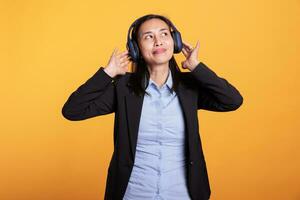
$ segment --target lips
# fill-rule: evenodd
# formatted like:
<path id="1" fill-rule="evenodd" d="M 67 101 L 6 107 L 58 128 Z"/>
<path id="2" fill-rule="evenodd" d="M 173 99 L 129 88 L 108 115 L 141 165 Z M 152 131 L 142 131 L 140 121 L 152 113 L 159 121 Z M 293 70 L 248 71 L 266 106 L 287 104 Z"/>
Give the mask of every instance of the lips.
<path id="1" fill-rule="evenodd" d="M 160 48 L 155 50 L 154 49 L 153 54 L 157 54 L 165 52 L 167 50 L 164 48 Z"/>

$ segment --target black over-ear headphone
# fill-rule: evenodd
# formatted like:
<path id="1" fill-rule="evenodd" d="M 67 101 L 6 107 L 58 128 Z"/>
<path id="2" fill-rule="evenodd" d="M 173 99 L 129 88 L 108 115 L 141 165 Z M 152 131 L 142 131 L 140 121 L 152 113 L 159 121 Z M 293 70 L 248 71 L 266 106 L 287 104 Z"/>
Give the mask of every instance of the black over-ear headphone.
<path id="1" fill-rule="evenodd" d="M 127 43 L 126 47 L 128 51 L 129 49 L 129 54 L 133 62 L 137 62 L 140 55 L 138 45 L 132 38 L 132 34 L 130 33 L 132 28 L 135 27 L 136 23 L 141 19 L 138 19 L 133 22 L 128 31 L 127 39 Z M 174 53 L 180 53 L 183 47 L 183 45 L 180 32 L 178 31 L 171 21 L 170 21 L 173 31 L 171 31 L 171 34 L 173 38 L 174 42 Z"/>

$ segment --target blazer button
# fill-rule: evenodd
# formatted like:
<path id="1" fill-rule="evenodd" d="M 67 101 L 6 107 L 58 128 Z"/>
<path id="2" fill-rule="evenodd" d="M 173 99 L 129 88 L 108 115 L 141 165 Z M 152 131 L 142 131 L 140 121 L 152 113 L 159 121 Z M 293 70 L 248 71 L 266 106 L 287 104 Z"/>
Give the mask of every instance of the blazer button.
<path id="1" fill-rule="evenodd" d="M 193 161 L 190 161 L 190 165 L 193 165 Z"/>

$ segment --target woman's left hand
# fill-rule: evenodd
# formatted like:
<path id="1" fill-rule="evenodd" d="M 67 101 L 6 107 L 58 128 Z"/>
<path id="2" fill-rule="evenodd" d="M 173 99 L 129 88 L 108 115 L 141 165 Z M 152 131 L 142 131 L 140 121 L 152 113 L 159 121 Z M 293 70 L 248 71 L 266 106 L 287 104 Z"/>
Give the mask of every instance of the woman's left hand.
<path id="1" fill-rule="evenodd" d="M 198 59 L 198 54 L 200 45 L 198 40 L 194 49 L 189 43 L 183 42 L 183 46 L 182 51 L 184 55 L 186 58 L 187 59 L 181 62 L 183 68 L 185 69 L 189 69 L 191 71 L 200 63 Z"/>

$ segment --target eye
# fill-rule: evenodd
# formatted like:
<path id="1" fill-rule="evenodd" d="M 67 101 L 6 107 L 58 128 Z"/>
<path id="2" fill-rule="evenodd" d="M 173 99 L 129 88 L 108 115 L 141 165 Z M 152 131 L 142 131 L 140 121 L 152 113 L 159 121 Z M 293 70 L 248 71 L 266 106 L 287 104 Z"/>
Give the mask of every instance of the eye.
<path id="1" fill-rule="evenodd" d="M 168 33 L 167 32 L 163 32 L 163 34 L 168 35 Z"/>
<path id="2" fill-rule="evenodd" d="M 148 39 L 148 36 L 149 36 L 153 37 L 150 35 L 148 35 L 144 37 L 146 38 L 144 39 Z"/>

